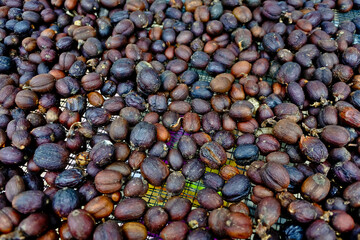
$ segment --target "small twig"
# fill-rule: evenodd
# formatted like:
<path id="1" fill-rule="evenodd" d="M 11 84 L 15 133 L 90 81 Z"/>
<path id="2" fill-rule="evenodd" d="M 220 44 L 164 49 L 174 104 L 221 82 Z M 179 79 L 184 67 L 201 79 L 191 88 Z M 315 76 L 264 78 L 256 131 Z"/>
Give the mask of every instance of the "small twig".
<path id="1" fill-rule="evenodd" d="M 265 120 L 261 123 L 261 127 L 266 127 L 268 124 L 272 126 L 276 124 L 278 122 L 275 120 L 276 116 L 273 117 L 269 118 Z"/>
<path id="2" fill-rule="evenodd" d="M 170 127 L 173 128 L 177 128 L 181 121 L 183 117 L 179 117 L 179 118 L 176 123 L 171 125 Z"/>
<path id="3" fill-rule="evenodd" d="M 261 222 L 259 218 L 258 221 L 257 219 L 258 223 L 258 224 L 255 229 L 256 234 L 262 239 L 260 240 L 267 240 L 271 238 L 271 235 L 269 234 L 267 234 L 268 227 L 264 226 Z"/>
<path id="4" fill-rule="evenodd" d="M 82 127 L 82 126 L 81 122 L 76 122 L 71 125 L 67 134 L 67 137 L 73 136 L 74 132 L 76 127 Z"/>
<path id="5" fill-rule="evenodd" d="M 331 211 L 325 211 L 325 213 L 323 214 L 324 215 L 319 218 L 323 220 L 325 221 L 328 222 L 330 221 L 330 217 L 334 215 L 333 214 Z"/>

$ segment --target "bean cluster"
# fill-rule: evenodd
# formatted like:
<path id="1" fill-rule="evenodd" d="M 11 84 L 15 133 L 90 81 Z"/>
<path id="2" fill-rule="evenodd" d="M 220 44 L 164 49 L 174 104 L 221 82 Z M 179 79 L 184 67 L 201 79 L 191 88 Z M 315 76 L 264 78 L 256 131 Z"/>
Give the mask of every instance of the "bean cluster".
<path id="1" fill-rule="evenodd" d="M 360 0 L 184 0 L 0 0 L 0 188 L 0 240 L 21 239 L 53 240 L 57 239 L 140 240 L 159 238 L 166 240 L 255 239 L 313 240 L 360 239 L 360 44 L 355 43 L 355 34 L 360 32 L 360 16 L 334 25 L 335 10 L 344 13 L 360 7 Z M 154 207 L 146 201 L 149 190 L 161 187 L 167 192 L 167 199 L 159 199 Z M 201 185 L 192 201 L 183 196 L 184 189 L 193 182 Z M 289 220 L 275 230 L 275 225 L 281 217 Z M 256 206 L 255 211 L 244 203 L 250 199 Z M 230 151 L 234 160 L 228 161 Z M 174 135 L 182 135 L 175 142 Z M 204 80 L 205 75 L 212 80 Z"/>

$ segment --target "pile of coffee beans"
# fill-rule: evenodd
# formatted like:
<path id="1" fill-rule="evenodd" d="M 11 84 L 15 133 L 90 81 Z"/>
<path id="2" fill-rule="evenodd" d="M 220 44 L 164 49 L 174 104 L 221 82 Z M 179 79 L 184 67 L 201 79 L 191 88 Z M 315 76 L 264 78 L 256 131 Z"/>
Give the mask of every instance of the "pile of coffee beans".
<path id="1" fill-rule="evenodd" d="M 136 240 L 153 239 L 176 240 L 240 239 L 329 240 L 343 239 L 358 240 L 360 235 L 360 44 L 355 43 L 355 34 L 360 32 L 360 16 L 334 25 L 335 9 L 343 13 L 360 8 L 360 0 L 180 0 L 0 0 L 0 188 L 0 240 L 11 239 L 67 240 L 74 239 L 114 240 L 123 239 Z M 151 204 L 146 201 L 148 192 L 161 186 L 168 197 Z M 192 183 L 205 187 L 197 189 L 195 199 L 187 199 L 182 193 Z M 249 208 L 245 202 L 252 200 L 257 209 Z M 285 224 L 275 225 L 281 217 L 288 220 Z M 211 81 L 204 81 L 204 75 L 211 76 Z"/>

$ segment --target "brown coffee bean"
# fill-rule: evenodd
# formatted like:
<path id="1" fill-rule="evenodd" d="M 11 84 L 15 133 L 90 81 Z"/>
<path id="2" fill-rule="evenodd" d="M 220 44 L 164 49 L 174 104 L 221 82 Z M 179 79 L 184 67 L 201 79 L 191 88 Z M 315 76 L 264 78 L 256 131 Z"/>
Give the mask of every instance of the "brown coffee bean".
<path id="1" fill-rule="evenodd" d="M 273 131 L 274 131 L 274 136 L 279 140 L 289 144 L 295 144 L 303 133 L 300 127 L 294 122 L 290 120 L 286 119 L 281 120 L 275 124 Z"/>
<path id="2" fill-rule="evenodd" d="M 69 214 L 68 219 L 68 223 L 70 232 L 73 237 L 81 239 L 85 239 L 90 237 L 95 227 L 95 222 L 93 218 L 89 213 L 82 209 L 76 209 Z"/>
<path id="3" fill-rule="evenodd" d="M 97 226 L 94 232 L 93 237 L 94 240 L 108 240 L 112 239 L 117 240 L 121 240 L 122 238 L 122 236 L 120 232 L 120 228 L 115 220 L 109 220 Z"/>
<path id="4" fill-rule="evenodd" d="M 116 207 L 114 211 L 114 214 L 116 218 L 122 221 L 129 220 L 135 220 L 141 217 L 145 212 L 146 208 L 146 201 L 140 198 L 129 198 L 121 201 Z"/>
<path id="5" fill-rule="evenodd" d="M 213 210 L 222 206 L 223 205 L 223 201 L 220 195 L 214 190 L 209 188 L 205 188 L 205 189 L 199 191 L 197 195 L 197 199 L 200 204 L 200 205 L 209 210 Z"/>
<path id="6" fill-rule="evenodd" d="M 283 191 L 287 188 L 290 183 L 290 179 L 289 175 L 287 171 L 281 164 L 273 162 L 269 162 L 267 163 L 266 163 L 261 167 L 260 174 L 262 180 L 266 186 L 278 192 Z"/>
<path id="7" fill-rule="evenodd" d="M 236 167 L 235 167 L 231 165 L 226 165 L 221 168 L 219 173 L 222 178 L 226 181 L 233 177 L 234 176 L 241 173 L 240 172 Z"/>
<path id="8" fill-rule="evenodd" d="M 137 222 L 126 222 L 122 227 L 122 232 L 126 238 L 126 239 L 133 240 L 145 240 L 147 237 L 147 231 L 146 227 L 142 224 Z"/>
<path id="9" fill-rule="evenodd" d="M 199 131 L 201 126 L 200 122 L 200 118 L 199 118 L 198 114 L 189 112 L 185 114 L 183 118 L 183 127 L 186 132 L 195 132 Z"/>
<path id="10" fill-rule="evenodd" d="M 227 234 L 228 235 L 232 238 L 243 238 L 245 239 L 249 238 L 252 234 L 252 222 L 250 217 L 242 213 L 236 212 L 230 212 L 226 221 L 225 230 Z"/>
<path id="11" fill-rule="evenodd" d="M 154 157 L 148 156 L 150 157 L 145 158 L 141 165 L 141 173 L 146 180 L 151 184 L 155 186 L 160 186 L 164 180 L 168 177 L 169 173 L 169 169 L 167 166 L 161 159 Z"/>
<path id="12" fill-rule="evenodd" d="M 161 231 L 165 226 L 167 224 L 168 220 L 169 217 L 167 213 L 162 207 L 158 206 L 155 206 L 148 209 L 144 217 L 144 221 L 145 225 L 149 231 L 153 233 L 157 233 Z"/>
<path id="13" fill-rule="evenodd" d="M 216 169 L 225 164 L 227 157 L 226 153 L 224 149 L 221 145 L 216 142 L 211 141 L 211 142 L 206 143 L 201 147 L 200 152 L 200 159 L 211 168 Z"/>
<path id="14" fill-rule="evenodd" d="M 20 176 L 16 175 L 15 175 L 6 183 L 5 188 L 5 193 L 6 197 L 10 203 L 14 198 L 14 197 L 20 193 L 25 191 L 25 184 L 23 180 Z"/>
<path id="15" fill-rule="evenodd" d="M 41 234 L 47 230 L 49 222 L 49 218 L 46 214 L 42 213 L 31 213 L 27 218 L 23 219 L 19 225 L 19 229 L 23 232 L 28 236 L 36 236 Z"/>
<path id="16" fill-rule="evenodd" d="M 110 198 L 109 198 L 105 196 L 99 196 L 94 198 L 85 205 L 84 210 L 85 210 L 91 214 L 95 219 L 99 219 L 108 217 L 112 212 L 114 206 Z"/>
<path id="17" fill-rule="evenodd" d="M 102 193 L 112 193 L 117 191 L 121 189 L 122 185 L 122 178 L 123 178 L 120 172 L 115 171 L 111 170 L 103 170 L 96 174 L 94 182 L 97 190 Z"/>
<path id="18" fill-rule="evenodd" d="M 146 181 L 141 178 L 131 178 L 126 184 L 124 190 L 124 195 L 127 197 L 137 197 L 144 196 L 146 193 L 148 189 L 148 185 L 147 181 Z"/>
<path id="19" fill-rule="evenodd" d="M 174 221 L 176 221 L 184 219 L 191 209 L 191 203 L 189 199 L 184 198 L 176 196 L 168 200 L 164 207 L 164 208 L 169 214 L 170 219 Z"/>
<path id="20" fill-rule="evenodd" d="M 187 227 L 186 223 L 185 223 L 181 221 L 174 221 L 167 225 L 160 233 L 160 237 L 165 240 L 176 240 L 174 239 L 184 240 L 188 231 L 188 227 Z"/>
<path id="21" fill-rule="evenodd" d="M 41 191 L 37 190 L 27 190 L 29 191 L 24 191 L 18 194 L 13 198 L 12 203 L 13 208 L 20 212 L 20 213 L 27 214 L 32 213 L 42 208 L 46 202 L 46 198 L 45 194 Z"/>

